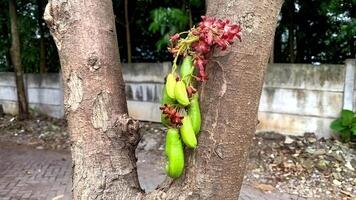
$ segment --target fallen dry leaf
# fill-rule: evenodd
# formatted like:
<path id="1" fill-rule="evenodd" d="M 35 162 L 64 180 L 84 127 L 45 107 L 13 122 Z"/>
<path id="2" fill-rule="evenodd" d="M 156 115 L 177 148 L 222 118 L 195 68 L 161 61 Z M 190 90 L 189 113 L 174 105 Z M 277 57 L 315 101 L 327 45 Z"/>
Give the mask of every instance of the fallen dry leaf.
<path id="1" fill-rule="evenodd" d="M 270 192 L 275 190 L 275 187 L 271 185 L 267 184 L 259 183 L 253 183 L 253 185 L 251 186 L 255 187 L 255 188 L 260 190 L 264 192 Z"/>

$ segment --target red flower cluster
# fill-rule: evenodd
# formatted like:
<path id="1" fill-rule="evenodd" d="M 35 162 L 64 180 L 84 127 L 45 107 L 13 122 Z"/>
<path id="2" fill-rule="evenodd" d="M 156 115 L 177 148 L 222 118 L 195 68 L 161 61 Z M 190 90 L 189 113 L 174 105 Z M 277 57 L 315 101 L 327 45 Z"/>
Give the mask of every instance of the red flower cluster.
<path id="1" fill-rule="evenodd" d="M 199 24 L 197 28 L 192 31 L 193 34 L 199 37 L 199 40 L 193 43 L 192 46 L 196 54 L 194 56 L 194 64 L 198 69 L 199 73 L 196 79 L 200 81 L 204 81 L 208 78 L 205 71 L 205 67 L 208 61 L 207 60 L 208 54 L 215 45 L 221 48 L 221 50 L 226 50 L 227 46 L 233 43 L 234 37 L 237 37 L 241 42 L 241 37 L 239 34 L 241 30 L 240 26 L 236 24 L 230 24 L 230 20 L 223 20 L 212 18 L 213 17 L 202 16 L 202 20 Z"/>
<path id="2" fill-rule="evenodd" d="M 170 42 L 174 43 L 177 42 L 180 37 L 180 34 L 177 33 L 171 36 L 170 37 Z"/>
<path id="3" fill-rule="evenodd" d="M 182 125 L 182 120 L 184 117 L 180 115 L 180 114 L 173 106 L 166 104 L 165 104 L 159 108 L 163 111 L 161 112 L 166 115 L 166 118 L 169 118 L 171 123 L 174 124 L 178 125 Z"/>
<path id="4" fill-rule="evenodd" d="M 189 98 L 191 98 L 193 95 L 194 94 L 198 91 L 191 85 L 187 87 L 186 90 Z"/>

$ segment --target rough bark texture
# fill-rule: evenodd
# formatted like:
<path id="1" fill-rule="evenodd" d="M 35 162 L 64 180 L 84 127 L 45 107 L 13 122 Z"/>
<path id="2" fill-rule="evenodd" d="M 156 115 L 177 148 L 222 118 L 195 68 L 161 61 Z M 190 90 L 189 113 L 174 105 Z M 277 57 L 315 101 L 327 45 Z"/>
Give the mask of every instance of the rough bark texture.
<path id="1" fill-rule="evenodd" d="M 44 18 L 49 26 L 59 52 L 65 93 L 65 111 L 72 142 L 73 174 L 73 199 L 134 199 L 142 193 L 138 183 L 136 168 L 135 148 L 139 140 L 138 130 L 139 126 L 138 122 L 131 119 L 127 116 L 127 107 L 125 95 L 125 89 L 120 67 L 113 10 L 111 0 L 83 0 L 53 0 L 48 3 L 45 10 Z"/>
<path id="2" fill-rule="evenodd" d="M 73 177 L 74 199 L 217 199 L 238 199 L 248 154 L 248 149 L 255 131 L 258 107 L 265 70 L 269 57 L 278 14 L 283 0 L 233 0 L 229 1 L 211 0 L 207 2 L 207 15 L 222 18 L 227 18 L 242 25 L 242 43 L 237 42 L 225 52 L 215 51 L 207 68 L 210 80 L 201 87 L 201 106 L 203 115 L 203 123 L 197 150 L 186 150 L 186 169 L 184 175 L 175 182 L 168 178 L 160 188 L 149 194 L 142 194 L 137 177 L 134 150 L 138 141 L 137 124 L 126 116 L 127 110 L 125 99 L 124 85 L 118 60 L 119 56 L 115 31 L 111 0 L 96 1 L 92 0 L 83 1 L 75 0 L 68 2 L 64 0 L 54 0 L 47 5 L 45 16 L 59 51 L 65 86 L 65 100 L 66 112 L 73 143 L 72 151 L 74 172 Z"/>
<path id="3" fill-rule="evenodd" d="M 9 10 L 11 29 L 11 35 L 12 41 L 10 50 L 11 62 L 12 63 L 14 67 L 16 86 L 17 90 L 18 104 L 19 119 L 27 119 L 29 116 L 28 105 L 25 88 L 24 83 L 22 65 L 21 60 L 19 35 L 17 27 L 16 1 L 14 0 L 9 0 Z"/>
<path id="4" fill-rule="evenodd" d="M 131 45 L 130 26 L 130 24 L 128 14 L 128 0 L 124 0 L 125 14 L 125 22 L 126 36 L 127 52 L 127 62 L 130 63 L 132 62 L 132 58 Z"/>

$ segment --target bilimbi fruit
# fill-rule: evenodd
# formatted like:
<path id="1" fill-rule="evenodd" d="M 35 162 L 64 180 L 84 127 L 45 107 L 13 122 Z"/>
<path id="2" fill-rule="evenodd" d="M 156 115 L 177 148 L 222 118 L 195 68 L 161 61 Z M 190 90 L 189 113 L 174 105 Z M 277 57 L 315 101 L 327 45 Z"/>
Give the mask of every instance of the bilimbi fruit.
<path id="1" fill-rule="evenodd" d="M 188 114 L 190 118 L 194 132 L 196 133 L 194 134 L 198 134 L 200 130 L 201 124 L 201 116 L 199 102 L 199 96 L 197 93 L 193 95 L 190 103 L 190 107 L 188 109 Z"/>
<path id="2" fill-rule="evenodd" d="M 185 83 L 181 80 L 176 83 L 174 93 L 175 97 L 179 104 L 183 105 L 184 106 L 188 106 L 190 102 L 189 101 L 188 94 L 187 92 Z"/>
<path id="3" fill-rule="evenodd" d="M 167 160 L 166 171 L 167 175 L 175 179 L 181 176 L 184 170 L 184 146 L 193 149 L 197 148 L 198 144 L 197 138 L 201 128 L 201 117 L 199 101 L 199 94 L 197 90 L 197 84 L 208 80 L 208 75 L 206 72 L 206 67 L 208 63 L 208 58 L 214 48 L 218 46 L 221 50 L 225 50 L 233 41 L 236 36 L 241 42 L 240 33 L 241 29 L 239 25 L 235 24 L 231 24 L 229 20 L 222 20 L 209 17 L 203 16 L 201 22 L 196 26 L 185 32 L 173 35 L 170 39 L 171 45 L 168 49 L 173 55 L 174 58 L 172 66 L 172 71 L 167 75 L 165 85 L 163 89 L 161 105 L 161 121 L 168 129 L 166 136 L 166 142 L 165 149 Z M 180 68 L 179 74 L 176 72 L 178 63 L 182 61 Z"/>
<path id="4" fill-rule="evenodd" d="M 197 144 L 197 141 L 195 133 L 193 129 L 192 123 L 190 118 L 189 115 L 185 115 L 182 121 L 182 126 L 180 127 L 180 131 L 182 139 L 185 145 L 190 148 L 196 148 Z"/>
<path id="5" fill-rule="evenodd" d="M 166 81 L 165 88 L 167 92 L 167 94 L 171 99 L 175 99 L 175 90 L 176 82 L 176 78 L 173 73 L 171 73 L 167 75 Z"/>
<path id="6" fill-rule="evenodd" d="M 165 148 L 165 152 L 168 159 L 166 166 L 166 174 L 172 178 L 178 178 L 183 173 L 184 167 L 184 156 L 183 145 L 181 141 L 180 136 L 178 129 L 173 128 L 169 128 L 167 132 L 166 139 Z"/>

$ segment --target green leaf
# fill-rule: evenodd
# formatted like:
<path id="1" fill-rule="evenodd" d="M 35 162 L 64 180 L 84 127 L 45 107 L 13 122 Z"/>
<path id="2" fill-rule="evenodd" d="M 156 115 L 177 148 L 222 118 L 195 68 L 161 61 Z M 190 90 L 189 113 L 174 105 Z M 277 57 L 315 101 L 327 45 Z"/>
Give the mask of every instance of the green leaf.
<path id="1" fill-rule="evenodd" d="M 193 6 L 198 7 L 202 5 L 204 3 L 200 0 L 190 0 L 190 4 Z"/>
<path id="2" fill-rule="evenodd" d="M 356 125 L 353 124 L 353 126 L 351 130 L 352 134 L 352 135 L 356 135 Z"/>
<path id="3" fill-rule="evenodd" d="M 345 131 L 341 131 L 340 134 L 340 138 L 342 142 L 349 142 L 351 138 L 351 132 L 348 130 L 343 130 Z"/>
<path id="4" fill-rule="evenodd" d="M 189 19 L 186 12 L 184 10 L 176 8 L 172 8 L 168 7 L 168 8 L 159 7 L 151 11 L 151 19 L 152 21 L 149 26 L 149 31 L 153 33 L 158 33 L 161 37 L 157 42 L 156 44 L 158 51 L 169 44 L 169 36 L 174 34 L 174 33 L 183 31 L 187 26 L 188 24 Z"/>
<path id="5" fill-rule="evenodd" d="M 169 36 L 167 33 L 166 35 L 159 40 L 158 40 L 156 44 L 157 50 L 160 50 L 166 47 L 169 42 Z"/>
<path id="6" fill-rule="evenodd" d="M 350 126 L 352 123 L 354 117 L 354 113 L 352 111 L 348 110 L 342 110 L 341 114 L 342 124 L 344 126 Z"/>
<path id="7" fill-rule="evenodd" d="M 334 130 L 335 132 L 339 132 L 347 128 L 348 127 L 343 126 L 342 123 L 341 119 L 337 119 L 335 120 L 331 123 L 330 128 Z"/>

